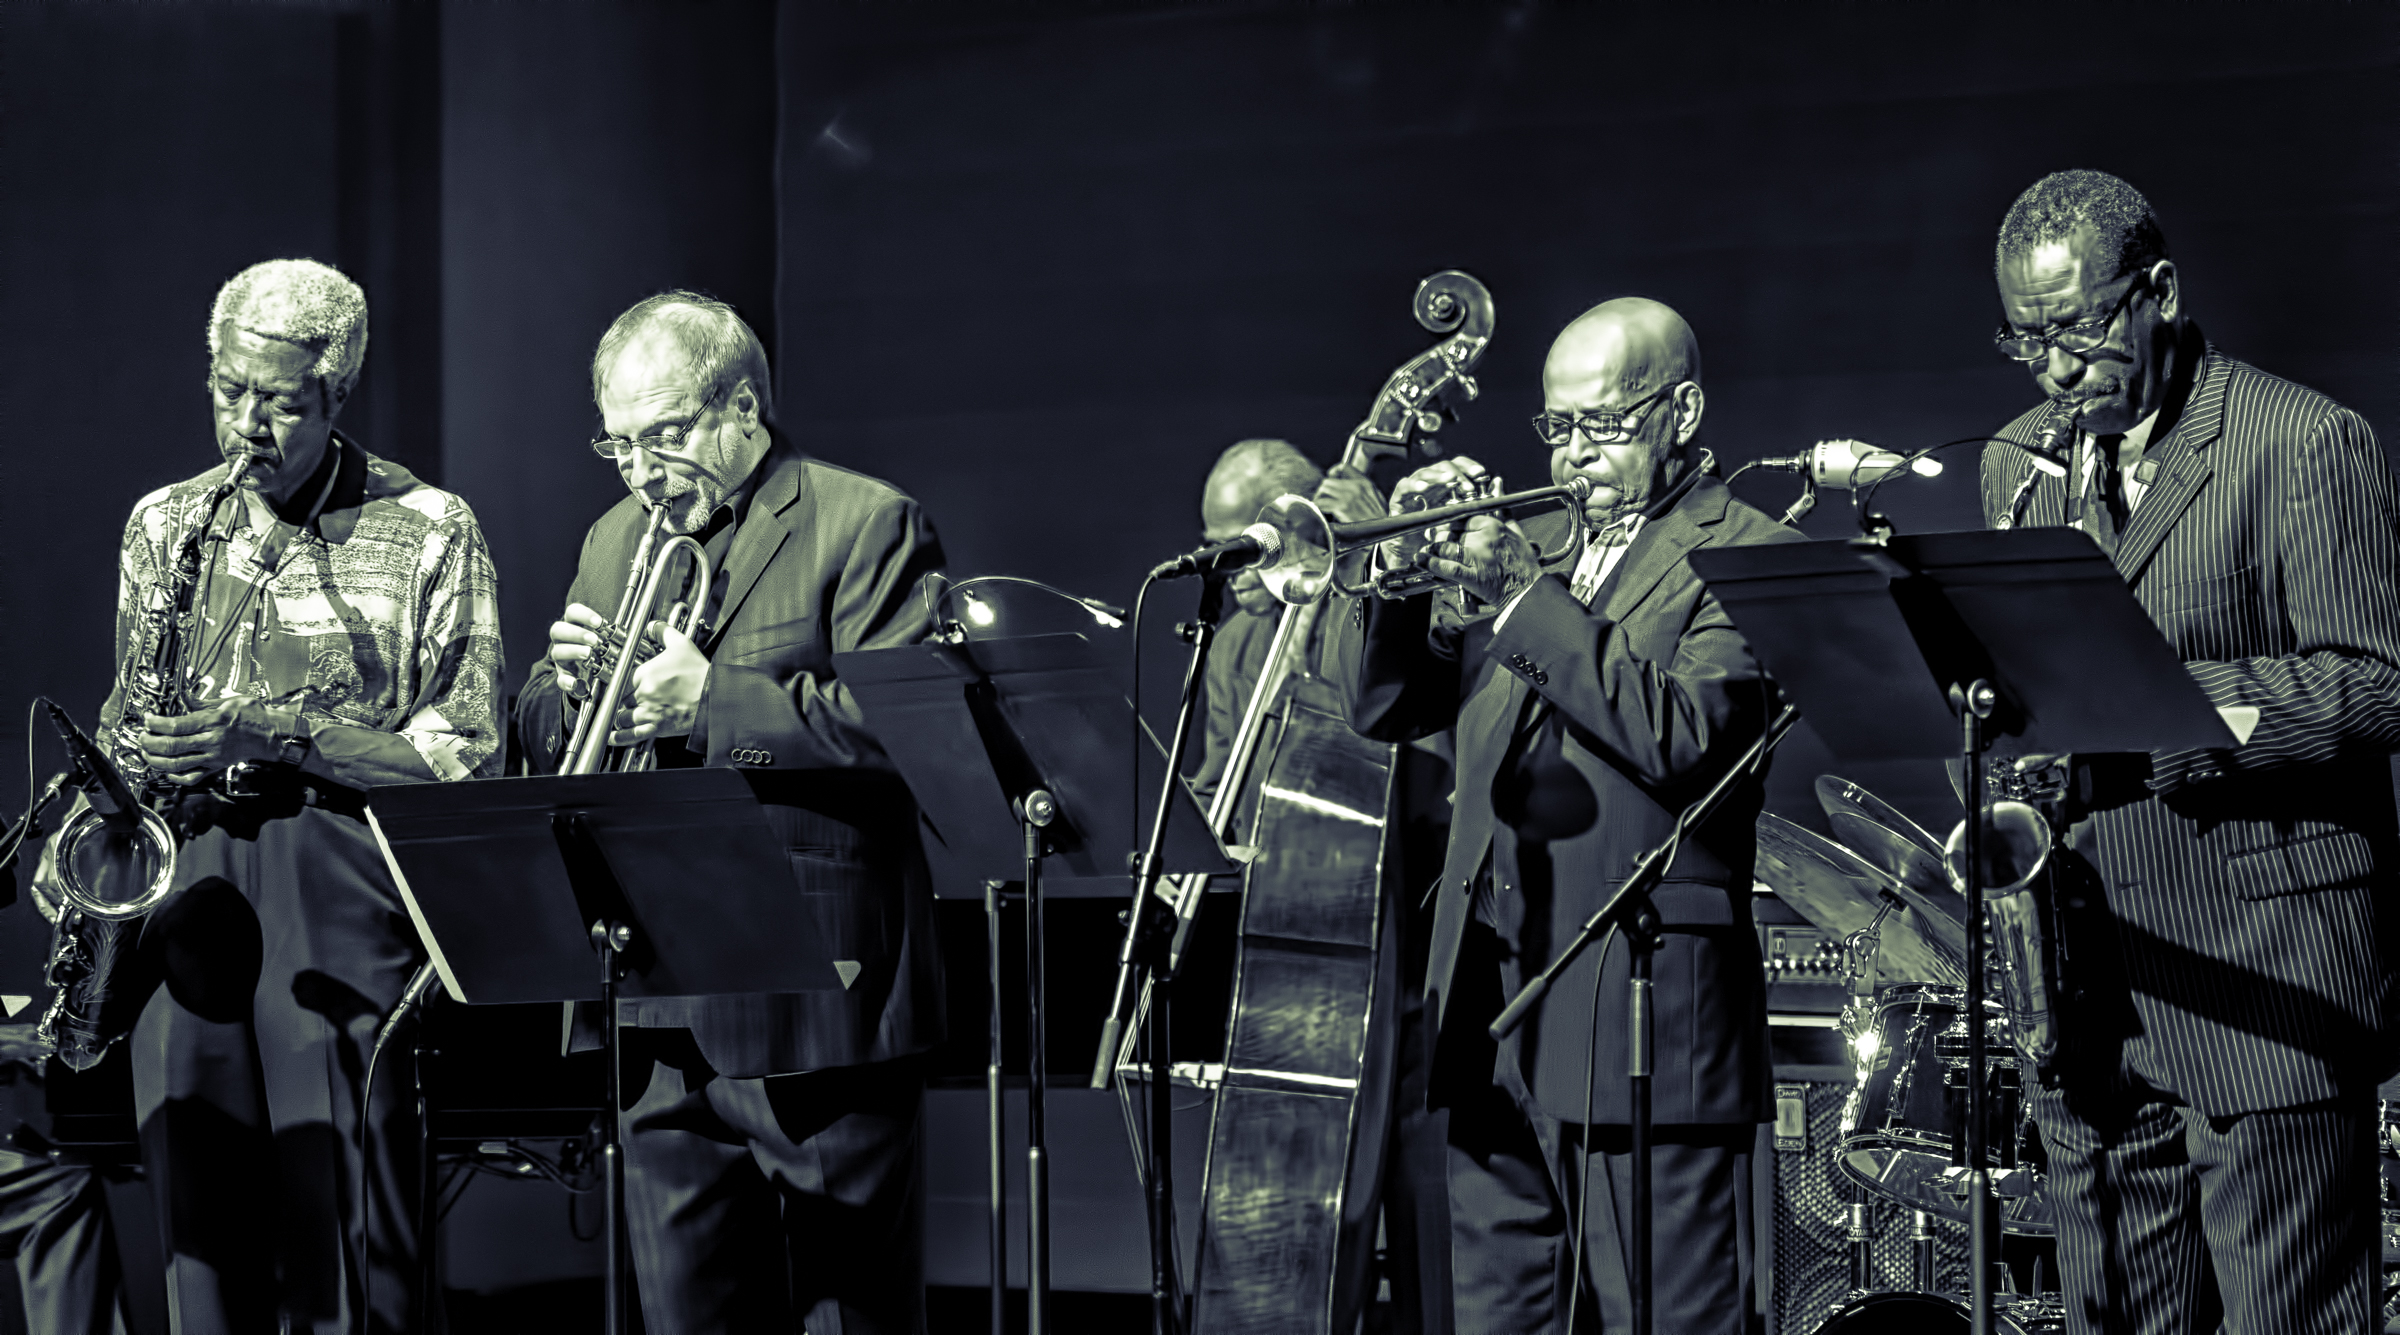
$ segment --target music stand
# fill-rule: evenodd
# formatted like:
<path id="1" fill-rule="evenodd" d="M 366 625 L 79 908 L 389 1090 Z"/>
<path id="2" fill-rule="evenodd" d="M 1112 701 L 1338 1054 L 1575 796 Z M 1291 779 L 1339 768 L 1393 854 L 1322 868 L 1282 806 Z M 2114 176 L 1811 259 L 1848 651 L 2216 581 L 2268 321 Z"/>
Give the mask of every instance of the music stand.
<path id="1" fill-rule="evenodd" d="M 950 863 L 984 880 L 992 1010 L 987 1071 L 993 1330 L 1001 1331 L 1006 1278 L 1004 1174 L 1002 1168 L 1000 905 L 1003 882 L 1021 878 L 1026 906 L 1028 1053 L 1028 1330 L 1047 1332 L 1049 1276 L 1041 882 L 1044 858 L 1056 857 L 1074 877 L 1122 876 L 1133 835 L 1138 794 L 1127 768 L 1135 743 L 1134 713 L 1094 645 L 1079 633 L 1015 638 L 928 643 L 834 655 L 834 665 L 911 790 Z M 1170 806 L 1167 858 L 1179 871 L 1221 873 L 1232 869 L 1188 791 Z"/>
<path id="2" fill-rule="evenodd" d="M 748 775 L 724 767 L 377 786 L 369 792 L 368 819 L 417 930 L 449 994 L 464 1004 L 598 1000 L 602 1007 L 607 1069 L 600 1149 L 605 1181 L 604 1330 L 611 1335 L 625 1330 L 623 1160 L 619 1136 L 619 998 L 844 991 L 843 962 L 832 960 L 809 897 L 793 894 L 789 857 L 764 818 Z"/>
<path id="3" fill-rule="evenodd" d="M 1698 550 L 1689 556 L 1693 569 L 1726 608 L 1754 652 L 1832 750 L 1846 760 L 1961 757 L 1964 767 L 1966 940 L 1983 941 L 1982 849 L 1985 754 L 1995 748 L 2018 754 L 2089 754 L 2229 748 L 2239 743 L 2099 546 L 2081 530 L 2048 527 Z M 1964 1151 L 1969 1202 L 1970 1330 L 1989 1333 L 1997 1224 L 1985 1157 L 1984 967 L 1966 969 L 1970 1075 Z"/>

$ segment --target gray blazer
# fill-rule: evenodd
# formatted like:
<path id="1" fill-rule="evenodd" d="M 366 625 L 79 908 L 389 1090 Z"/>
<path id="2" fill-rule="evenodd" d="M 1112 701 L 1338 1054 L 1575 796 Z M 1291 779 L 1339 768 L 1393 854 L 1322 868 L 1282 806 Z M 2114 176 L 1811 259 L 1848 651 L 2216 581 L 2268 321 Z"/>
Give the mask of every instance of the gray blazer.
<path id="1" fill-rule="evenodd" d="M 771 823 L 788 847 L 794 892 L 812 901 L 835 958 L 860 962 L 845 992 L 658 999 L 624 1003 L 630 1024 L 689 1027 L 703 1055 L 721 1075 L 752 1077 L 879 1061 L 927 1050 L 942 1038 L 943 1001 L 932 899 L 913 800 L 830 661 L 835 653 L 916 643 L 929 629 L 922 583 L 942 566 L 938 540 L 918 504 L 886 483 L 800 455 L 780 438 L 756 474 L 755 491 L 724 562 L 725 598 L 702 646 L 713 662 L 698 722 L 684 745 L 706 765 L 738 767 L 759 775 Z M 607 512 L 588 533 L 568 601 L 612 610 L 639 538 L 643 509 L 631 495 Z M 518 728 L 537 773 L 555 769 L 570 727 L 551 673 L 538 671 L 518 704 Z"/>
<path id="2" fill-rule="evenodd" d="M 2363 1089 L 2393 1071 L 2393 936 L 2400 914 L 2387 904 L 2400 858 L 2388 756 L 2400 743 L 2400 512 L 2390 467 L 2365 421 L 2329 398 L 2206 348 L 2171 431 L 2147 449 L 2159 473 L 2122 531 L 2116 562 L 2127 582 L 2215 705 L 2258 707 L 2261 721 L 2242 747 L 2151 756 L 2149 778 L 2082 832 L 2107 888 L 2102 910 L 2064 929 L 2070 969 L 2091 995 L 2062 1022 L 2062 1037 L 2108 1062 L 2121 1055 L 2137 1073 L 2211 1117 L 2296 1106 Z M 2000 442 L 1984 449 L 1982 481 L 1986 521 L 1997 519 L 2032 465 L 2025 450 Z M 2065 480 L 2044 477 L 2031 494 L 2026 524 L 2064 523 Z M 2043 413 L 2037 408 L 2002 429 L 2001 438 L 2029 439 Z"/>

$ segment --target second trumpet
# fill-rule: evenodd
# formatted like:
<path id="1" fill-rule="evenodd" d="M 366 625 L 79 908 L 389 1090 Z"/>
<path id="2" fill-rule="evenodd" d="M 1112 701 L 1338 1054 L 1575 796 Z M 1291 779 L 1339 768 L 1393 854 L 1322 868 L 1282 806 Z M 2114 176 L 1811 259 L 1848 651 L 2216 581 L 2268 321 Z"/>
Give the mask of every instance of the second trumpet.
<path id="1" fill-rule="evenodd" d="M 667 507 L 653 506 L 629 570 L 627 584 L 611 622 L 602 632 L 589 664 L 589 680 L 606 683 L 586 702 L 576 720 L 561 773 L 581 775 L 607 770 L 649 769 L 653 753 L 649 745 L 621 748 L 612 765 L 607 740 L 618 712 L 631 706 L 634 670 L 650 655 L 644 651 L 645 629 L 653 619 L 687 635 L 696 633 L 711 596 L 712 578 L 709 559 L 701 543 L 689 535 L 676 535 L 660 543 Z M 669 594 L 668 575 L 687 552 L 694 569 L 691 597 L 661 611 L 658 603 Z"/>

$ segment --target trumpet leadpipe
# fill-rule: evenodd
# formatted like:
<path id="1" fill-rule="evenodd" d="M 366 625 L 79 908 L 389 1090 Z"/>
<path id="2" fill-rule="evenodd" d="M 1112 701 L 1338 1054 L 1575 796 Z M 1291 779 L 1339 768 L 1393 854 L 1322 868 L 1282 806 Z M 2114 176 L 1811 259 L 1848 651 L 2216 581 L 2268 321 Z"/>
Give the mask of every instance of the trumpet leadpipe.
<path id="1" fill-rule="evenodd" d="M 1578 477 L 1565 484 L 1455 502 L 1371 520 L 1328 525 L 1336 551 L 1349 551 L 1436 525 L 1460 519 L 1566 500 L 1579 504 L 1592 492 L 1590 480 Z"/>

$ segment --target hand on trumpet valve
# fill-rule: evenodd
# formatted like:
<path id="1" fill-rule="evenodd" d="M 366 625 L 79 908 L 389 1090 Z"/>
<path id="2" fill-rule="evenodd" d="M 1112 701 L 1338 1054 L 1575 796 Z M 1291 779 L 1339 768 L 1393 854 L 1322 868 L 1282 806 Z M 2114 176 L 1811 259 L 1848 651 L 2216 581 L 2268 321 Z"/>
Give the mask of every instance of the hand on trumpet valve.
<path id="1" fill-rule="evenodd" d="M 280 760 L 284 738 L 306 735 L 306 727 L 297 706 L 274 706 L 258 700 L 228 701 L 210 708 L 178 716 L 144 715 L 140 745 L 153 773 L 184 787 L 201 782 L 237 763 Z"/>
<path id="2" fill-rule="evenodd" d="M 1389 513 L 1399 515 L 1439 506 L 1479 495 L 1490 475 L 1488 470 L 1468 456 L 1459 455 L 1422 468 L 1402 479 L 1394 488 Z M 1451 536 L 1439 527 L 1417 530 L 1384 541 L 1380 550 L 1386 570 L 1400 570 L 1421 564 L 1426 548 Z"/>
<path id="3" fill-rule="evenodd" d="M 1428 572 L 1475 595 L 1485 603 L 1496 607 L 1504 604 L 1542 575 L 1535 547 L 1514 521 L 1506 521 L 1487 514 L 1470 517 L 1458 540 L 1437 542 L 1426 550 L 1423 563 Z"/>
<path id="4" fill-rule="evenodd" d="M 594 662 L 598 651 L 615 638 L 608 622 L 588 606 L 576 603 L 569 605 L 550 629 L 549 661 L 555 671 L 559 690 L 568 699 L 581 700 L 589 693 L 581 675 L 583 665 Z"/>
<path id="5" fill-rule="evenodd" d="M 707 683 L 710 663 L 687 634 L 662 621 L 649 622 L 645 638 L 656 638 L 664 647 L 634 670 L 631 707 L 618 710 L 608 742 L 612 746 L 635 745 L 662 737 L 687 737 L 697 721 L 697 709 Z"/>

